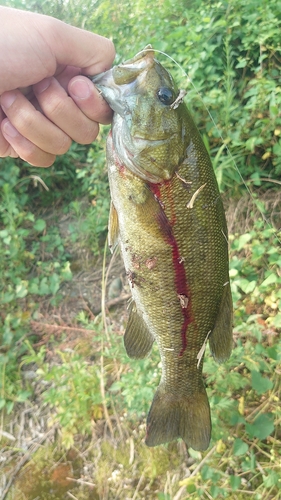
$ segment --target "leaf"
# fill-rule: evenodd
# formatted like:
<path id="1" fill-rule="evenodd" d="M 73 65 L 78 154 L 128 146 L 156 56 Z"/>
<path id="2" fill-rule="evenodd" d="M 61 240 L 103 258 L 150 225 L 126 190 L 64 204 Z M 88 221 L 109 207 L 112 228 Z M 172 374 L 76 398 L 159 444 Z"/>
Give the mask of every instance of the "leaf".
<path id="1" fill-rule="evenodd" d="M 237 65 L 234 67 L 239 68 L 244 68 L 247 64 L 247 59 L 245 58 L 239 57 L 238 59 L 239 61 Z"/>
<path id="2" fill-rule="evenodd" d="M 247 453 L 249 446 L 248 448 L 248 444 L 243 441 L 239 438 L 236 438 L 233 445 L 233 454 L 237 456 L 245 455 Z"/>
<path id="3" fill-rule="evenodd" d="M 279 328 L 280 328 L 281 324 L 281 313 L 279 313 L 274 317 L 273 321 L 273 325 Z"/>
<path id="4" fill-rule="evenodd" d="M 256 286 L 256 280 L 250 281 L 244 278 L 243 278 L 239 280 L 237 280 L 237 284 L 242 291 L 246 294 L 252 293 Z"/>
<path id="5" fill-rule="evenodd" d="M 7 292 L 6 294 L 5 292 L 1 300 L 4 305 L 4 303 L 8 303 L 10 302 L 15 298 L 15 294 L 13 293 L 11 293 Z"/>
<path id="6" fill-rule="evenodd" d="M 276 283 L 278 278 L 277 278 L 276 274 L 272 273 L 260 284 L 260 287 L 266 287 L 271 284 Z"/>
<path id="7" fill-rule="evenodd" d="M 258 371 L 254 370 L 252 371 L 251 372 L 251 377 L 252 387 L 259 395 L 263 394 L 269 390 L 272 389 L 273 385 L 272 381 L 268 378 L 267 377 L 263 377 Z"/>
<path id="8" fill-rule="evenodd" d="M 267 356 L 273 360 L 277 361 L 279 358 L 278 347 L 277 345 L 273 345 L 275 346 L 268 347 L 266 351 Z M 280 319 L 279 326 L 281 323 L 281 313 L 280 315 Z M 281 354 L 280 352 L 280 356 L 281 358 Z"/>
<path id="9" fill-rule="evenodd" d="M 221 495 L 223 490 L 216 485 L 214 484 L 212 484 L 210 488 L 210 493 L 212 496 L 212 498 L 216 498 L 220 495 Z"/>
<path id="10" fill-rule="evenodd" d="M 30 283 L 29 288 L 29 293 L 32 294 L 36 294 L 40 293 L 38 291 L 38 284 L 34 281 Z"/>
<path id="11" fill-rule="evenodd" d="M 23 280 L 22 279 L 21 283 L 16 286 L 16 297 L 19 298 L 23 298 L 27 295 L 28 291 L 27 287 L 28 283 L 27 281 Z"/>
<path id="12" fill-rule="evenodd" d="M 230 478 L 230 483 L 232 490 L 236 490 L 240 487 L 241 483 L 241 478 L 239 476 L 231 475 Z"/>
<path id="13" fill-rule="evenodd" d="M 195 493 L 197 490 L 197 488 L 195 484 L 193 483 L 189 484 L 188 484 L 186 488 L 187 493 Z"/>
<path id="14" fill-rule="evenodd" d="M 45 220 L 41 219 L 37 219 L 34 225 L 33 226 L 33 227 L 36 231 L 41 232 L 46 228 L 46 224 Z"/>
<path id="15" fill-rule="evenodd" d="M 279 475 L 274 471 L 270 471 L 267 477 L 263 475 L 263 481 L 264 485 L 266 488 L 270 488 L 276 485 L 278 485 L 279 479 Z"/>
<path id="16" fill-rule="evenodd" d="M 58 290 L 60 286 L 60 282 L 59 277 L 57 273 L 53 273 L 50 277 L 50 283 L 49 288 L 50 286 L 50 292 L 55 295 Z"/>
<path id="17" fill-rule="evenodd" d="M 47 278 L 45 277 L 44 276 L 40 282 L 38 294 L 39 292 L 39 295 L 46 295 L 50 293 L 50 289 L 48 284 L 47 282 Z"/>
<path id="18" fill-rule="evenodd" d="M 269 436 L 274 430 L 274 417 L 273 415 L 269 413 L 264 413 L 266 414 L 262 414 L 257 417 L 253 424 L 246 424 L 245 428 L 248 435 L 251 439 L 254 437 L 259 438 L 257 439 L 263 440 Z"/>
<path id="19" fill-rule="evenodd" d="M 31 392 L 26 390 L 27 391 L 21 391 L 18 395 L 16 399 L 17 402 L 23 402 L 27 400 L 31 395 Z"/>
<path id="20" fill-rule="evenodd" d="M 262 137 L 251 137 L 246 141 L 245 146 L 246 148 L 252 152 L 254 152 L 256 146 L 262 144 L 263 144 L 264 141 Z"/>
<path id="21" fill-rule="evenodd" d="M 259 172 L 254 172 L 251 176 L 252 182 L 253 180 L 254 185 L 259 186 L 261 185 L 260 175 Z"/>
<path id="22" fill-rule="evenodd" d="M 6 404 L 6 410 L 8 415 L 10 415 L 14 407 L 14 401 L 8 401 Z"/>
<path id="23" fill-rule="evenodd" d="M 251 240 L 252 236 L 250 233 L 244 233 L 246 234 L 242 234 L 238 239 L 237 251 L 239 251 L 244 248 L 245 244 L 249 242 Z"/>

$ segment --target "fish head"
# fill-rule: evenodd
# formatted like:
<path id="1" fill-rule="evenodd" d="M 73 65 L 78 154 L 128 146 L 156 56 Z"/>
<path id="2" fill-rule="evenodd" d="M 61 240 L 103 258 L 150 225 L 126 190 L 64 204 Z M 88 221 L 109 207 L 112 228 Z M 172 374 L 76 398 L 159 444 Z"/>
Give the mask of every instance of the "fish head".
<path id="1" fill-rule="evenodd" d="M 157 183 L 171 179 L 178 165 L 183 161 L 187 145 L 187 140 L 182 110 L 183 103 L 178 99 L 179 91 L 172 77 L 159 62 L 155 59 L 153 50 L 149 47 L 133 58 L 124 63 L 114 67 L 110 70 L 94 77 L 93 81 L 114 112 L 112 132 L 113 145 L 120 161 L 136 175 L 150 182 Z"/>

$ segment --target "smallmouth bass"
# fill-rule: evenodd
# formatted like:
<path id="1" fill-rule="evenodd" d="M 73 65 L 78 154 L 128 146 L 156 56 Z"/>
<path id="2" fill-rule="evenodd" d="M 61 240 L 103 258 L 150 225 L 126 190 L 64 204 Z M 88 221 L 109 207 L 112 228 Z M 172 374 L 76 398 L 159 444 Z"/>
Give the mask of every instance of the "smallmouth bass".
<path id="1" fill-rule="evenodd" d="M 131 358 L 142 358 L 148 355 L 155 340 L 157 343 L 162 361 L 162 375 L 147 418 L 146 445 L 155 446 L 181 437 L 187 445 L 196 450 L 206 450 L 211 436 L 210 408 L 202 377 L 204 351 L 208 339 L 212 355 L 220 363 L 229 357 L 232 347 L 232 302 L 229 279 L 227 230 L 223 206 L 210 159 L 196 126 L 183 100 L 184 93 L 178 90 L 173 78 L 155 58 L 153 49 L 147 48 L 132 59 L 92 79 L 114 112 L 112 128 L 107 141 L 107 158 L 110 189 L 112 199 L 109 224 L 109 244 L 112 249 L 119 242 L 132 294 L 129 319 L 124 338 L 125 349 Z"/>

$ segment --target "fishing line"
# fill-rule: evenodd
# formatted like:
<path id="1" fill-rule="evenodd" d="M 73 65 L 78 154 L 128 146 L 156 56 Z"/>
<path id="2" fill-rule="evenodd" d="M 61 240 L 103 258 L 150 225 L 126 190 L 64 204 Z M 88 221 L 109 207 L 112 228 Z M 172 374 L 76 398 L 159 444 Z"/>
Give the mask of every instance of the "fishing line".
<path id="1" fill-rule="evenodd" d="M 163 55 L 172 61 L 181 71 L 185 76 L 187 80 L 191 85 L 202 102 L 204 107 L 207 112 L 209 117 L 215 128 L 218 133 L 220 139 L 237 172 L 249 195 L 253 203 L 256 207 L 261 215 L 264 223 L 272 229 L 275 236 L 281 246 L 281 240 L 278 234 L 278 229 L 275 229 L 268 219 L 263 213 L 256 202 L 254 195 L 244 179 L 230 150 L 219 129 L 218 128 L 212 115 L 205 103 L 200 93 L 189 76 L 179 63 L 170 55 L 160 50 L 156 49 L 149 45 L 136 54 L 139 55 L 143 53 L 152 51 Z"/>

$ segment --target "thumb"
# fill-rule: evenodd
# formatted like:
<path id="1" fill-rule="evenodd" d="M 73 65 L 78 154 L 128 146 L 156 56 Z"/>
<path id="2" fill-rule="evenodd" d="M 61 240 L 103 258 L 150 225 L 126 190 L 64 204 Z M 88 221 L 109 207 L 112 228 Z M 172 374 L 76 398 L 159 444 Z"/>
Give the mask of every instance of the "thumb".
<path id="1" fill-rule="evenodd" d="M 56 30 L 52 30 L 51 38 L 49 44 L 57 61 L 57 64 L 76 66 L 82 69 L 82 73 L 86 75 L 92 75 L 103 72 L 111 68 L 115 55 L 115 51 L 113 43 L 108 39 L 102 36 L 71 26 L 60 21 L 56 20 Z"/>

